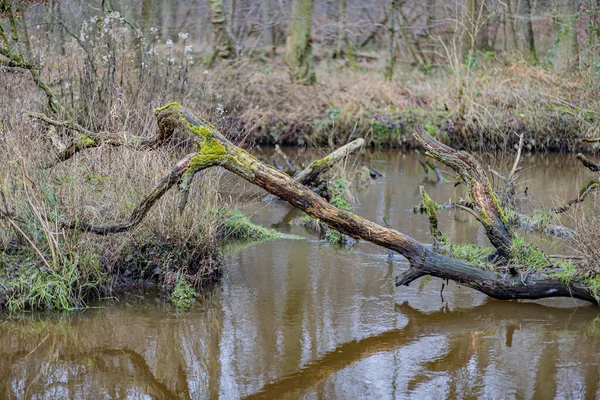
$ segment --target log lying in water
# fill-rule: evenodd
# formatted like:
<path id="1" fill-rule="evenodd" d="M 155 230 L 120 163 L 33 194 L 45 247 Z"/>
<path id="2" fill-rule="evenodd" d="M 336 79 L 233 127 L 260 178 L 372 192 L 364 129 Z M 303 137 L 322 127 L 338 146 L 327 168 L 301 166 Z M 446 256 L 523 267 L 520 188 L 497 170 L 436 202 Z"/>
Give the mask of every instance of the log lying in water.
<path id="1" fill-rule="evenodd" d="M 414 239 L 393 229 L 383 227 L 350 212 L 338 209 L 294 179 L 259 160 L 244 150 L 234 145 L 211 124 L 196 117 L 178 104 L 173 103 L 156 111 L 160 135 L 169 136 L 176 130 L 184 131 L 198 143 L 199 151 L 182 159 L 173 169 L 143 201 L 126 221 L 111 226 L 86 224 L 79 221 L 63 224 L 67 227 L 102 234 L 127 230 L 139 223 L 157 200 L 178 181 L 210 167 L 220 166 L 277 196 L 338 231 L 354 238 L 365 240 L 397 252 L 407 258 L 411 267 L 397 284 L 408 284 L 420 277 L 426 275 L 452 280 L 461 285 L 473 288 L 497 299 L 537 299 L 551 297 L 572 297 L 598 304 L 597 300 L 584 283 L 574 280 L 569 284 L 547 273 L 536 272 L 523 276 L 514 276 L 491 270 L 483 269 L 472 264 L 437 253 Z M 432 155 L 456 166 L 471 189 L 473 200 L 480 214 L 486 213 L 492 224 L 498 224 L 485 229 L 496 241 L 497 248 L 500 253 L 511 250 L 504 248 L 504 243 L 510 236 L 510 231 L 503 225 L 500 208 L 485 196 L 490 188 L 480 166 L 468 154 L 454 150 L 417 131 L 415 135 Z"/>

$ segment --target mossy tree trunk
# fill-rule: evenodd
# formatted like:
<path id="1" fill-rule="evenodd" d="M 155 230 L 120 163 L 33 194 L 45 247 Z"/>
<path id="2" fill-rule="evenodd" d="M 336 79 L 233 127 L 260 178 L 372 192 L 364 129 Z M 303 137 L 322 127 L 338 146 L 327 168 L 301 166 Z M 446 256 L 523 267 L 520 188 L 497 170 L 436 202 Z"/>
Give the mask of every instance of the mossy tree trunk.
<path id="1" fill-rule="evenodd" d="M 266 44 L 271 50 L 271 56 L 275 57 L 276 53 L 275 28 L 273 19 L 274 15 L 274 7 L 273 0 L 263 0 L 262 5 L 262 10 L 263 22 L 268 25 L 265 32 L 265 40 Z"/>
<path id="2" fill-rule="evenodd" d="M 518 19 L 519 23 L 519 29 L 522 41 L 522 54 L 529 62 L 533 63 L 537 62 L 537 55 L 535 47 L 534 35 L 533 31 L 531 15 L 531 0 L 520 0 L 519 3 Z"/>
<path id="3" fill-rule="evenodd" d="M 314 69 L 314 63 L 312 51 L 312 35 L 311 37 L 313 0 L 293 0 L 289 34 L 287 38 L 285 59 L 292 82 L 311 85 L 316 83 L 316 75 Z"/>
<path id="4" fill-rule="evenodd" d="M 574 0 L 552 0 L 552 6 L 553 32 L 556 44 L 555 46 L 556 56 L 553 69 L 557 72 L 565 72 L 575 70 L 579 65 L 579 51 L 577 38 L 575 4 Z"/>
<path id="5" fill-rule="evenodd" d="M 434 138 L 421 126 L 417 126 L 414 135 L 420 145 L 426 149 L 428 155 L 452 168 L 458 173 L 461 180 L 468 188 L 470 201 L 473 205 L 474 215 L 483 226 L 488 238 L 500 256 L 507 260 L 511 258 L 511 250 L 513 238 L 513 234 L 497 198 L 491 186 L 491 182 L 478 162 L 470 154 L 463 151 L 457 151 L 441 143 Z"/>
<path id="6" fill-rule="evenodd" d="M 144 58 L 144 54 L 146 49 L 145 38 L 148 34 L 150 26 L 151 27 L 153 11 L 153 0 L 142 0 L 141 5 L 140 27 L 140 31 L 141 35 L 137 36 L 136 37 L 138 49 L 138 65 L 142 65 Z"/>
<path id="7" fill-rule="evenodd" d="M 224 8 L 224 0 L 210 0 L 211 16 L 211 20 L 213 28 L 214 44 L 213 54 L 209 63 L 210 66 L 214 61 L 217 58 L 227 59 L 233 57 L 232 44 L 231 40 L 227 31 L 226 22 L 226 18 Z"/>
<path id="8" fill-rule="evenodd" d="M 396 37 L 395 33 L 396 27 L 396 17 L 399 6 L 400 5 L 399 0 L 391 0 L 389 8 L 388 37 L 388 60 L 384 76 L 386 81 L 390 81 L 392 79 L 395 66 L 396 62 Z"/>
<path id="9" fill-rule="evenodd" d="M 476 27 L 475 20 L 475 0 L 465 0 L 465 6 L 462 19 L 463 29 L 461 40 L 461 45 L 460 50 L 461 58 L 464 60 L 468 59 L 471 55 L 475 44 Z"/>
<path id="10" fill-rule="evenodd" d="M 347 4 L 346 0 L 339 0 L 338 21 L 338 29 L 337 36 L 336 47 L 333 54 L 333 58 L 339 58 L 343 57 L 343 48 L 346 41 L 345 25 L 346 23 L 346 8 Z"/>

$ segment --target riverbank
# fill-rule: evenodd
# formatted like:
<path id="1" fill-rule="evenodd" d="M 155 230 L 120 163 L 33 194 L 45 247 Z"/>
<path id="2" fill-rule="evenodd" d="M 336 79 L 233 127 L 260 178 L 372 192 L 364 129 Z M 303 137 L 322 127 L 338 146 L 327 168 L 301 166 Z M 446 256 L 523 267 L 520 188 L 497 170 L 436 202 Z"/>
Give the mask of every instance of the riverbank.
<path id="1" fill-rule="evenodd" d="M 204 93 L 217 99 L 225 122 L 237 130 L 237 136 L 248 144 L 270 145 L 279 144 L 297 146 L 342 144 L 355 137 L 364 137 L 369 146 L 377 148 L 415 148 L 412 132 L 415 124 L 422 124 L 431 133 L 455 148 L 476 151 L 499 151 L 514 147 L 520 134 L 526 134 L 524 148 L 528 151 L 576 152 L 593 150 L 580 139 L 598 136 L 600 117 L 598 100 L 600 92 L 594 73 L 584 71 L 567 76 L 554 74 L 544 65 L 532 66 L 524 62 L 481 54 L 471 67 L 439 66 L 427 74 L 409 65 L 402 66 L 390 82 L 385 81 L 383 75 L 383 54 L 373 53 L 372 58 L 360 60 L 353 69 L 343 61 L 323 59 L 316 66 L 318 82 L 315 86 L 290 85 L 285 66 L 280 59 L 269 60 L 251 59 L 222 65 L 210 71 L 204 81 Z"/>

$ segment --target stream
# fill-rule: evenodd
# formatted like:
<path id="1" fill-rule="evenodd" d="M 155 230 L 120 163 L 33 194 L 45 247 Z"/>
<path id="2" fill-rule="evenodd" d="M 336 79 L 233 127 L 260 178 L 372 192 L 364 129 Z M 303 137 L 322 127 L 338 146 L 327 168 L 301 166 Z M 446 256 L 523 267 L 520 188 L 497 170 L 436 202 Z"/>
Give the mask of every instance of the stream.
<path id="1" fill-rule="evenodd" d="M 426 277 L 406 287 L 395 288 L 394 278 L 408 267 L 406 260 L 397 253 L 390 258 L 386 250 L 364 241 L 349 249 L 336 249 L 303 228 L 286 223 L 294 216 L 302 216 L 282 202 L 252 204 L 242 209 L 257 223 L 302 236 L 305 240 L 280 240 L 252 244 L 227 253 L 223 281 L 204 292 L 190 310 L 178 311 L 151 288 L 95 303 L 89 310 L 67 313 L 39 313 L 17 318 L 0 317 L 0 398 L 133 398 L 173 399 L 236 398 L 375 399 L 516 398 L 600 398 L 600 308 L 570 299 L 549 299 L 542 301 L 496 301 L 468 288 Z M 439 203 L 466 196 L 464 185 L 436 182 L 435 173 L 425 182 L 423 170 L 413 152 L 385 151 L 367 153 L 368 162 L 385 176 L 371 182 L 367 191 L 358 192 L 356 213 L 380 224 L 386 214 L 394 228 L 423 242 L 430 242 L 428 217 L 410 211 L 420 201 L 419 184 Z M 525 189 L 536 208 L 549 208 L 576 194 L 592 175 L 571 155 L 524 155 L 520 192 Z M 438 211 L 440 229 L 455 243 L 488 244 L 482 228 L 470 215 L 453 209 Z M 563 239 L 543 238 L 534 233 L 520 233 L 551 254 L 573 252 L 572 245 Z M 507 171 L 511 166 L 491 162 L 497 170 Z"/>

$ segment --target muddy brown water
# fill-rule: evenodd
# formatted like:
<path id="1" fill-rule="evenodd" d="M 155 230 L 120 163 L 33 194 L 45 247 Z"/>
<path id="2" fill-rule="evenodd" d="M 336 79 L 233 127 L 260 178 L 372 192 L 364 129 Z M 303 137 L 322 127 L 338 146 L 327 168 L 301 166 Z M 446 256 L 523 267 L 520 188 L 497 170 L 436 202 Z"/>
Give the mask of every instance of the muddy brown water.
<path id="1" fill-rule="evenodd" d="M 389 259 L 386 250 L 365 242 L 347 250 L 335 249 L 301 228 L 281 222 L 293 214 L 285 203 L 262 204 L 245 209 L 259 223 L 304 236 L 306 240 L 281 240 L 250 245 L 228 253 L 226 273 L 221 283 L 205 293 L 191 310 L 179 312 L 150 291 L 119 296 L 119 300 L 104 301 L 83 312 L 63 314 L 37 314 L 22 318 L 0 319 L 0 398 L 267 398 L 347 399 L 460 398 L 600 398 L 600 309 L 567 299 L 521 302 L 494 301 L 477 292 L 451 283 L 441 292 L 442 280 L 424 278 L 408 287 L 394 288 L 394 277 L 408 266 L 399 254 Z M 386 175 L 370 184 L 368 192 L 359 194 L 358 214 L 381 223 L 381 215 L 388 215 L 394 227 L 424 242 L 429 239 L 427 217 L 406 211 L 419 201 L 418 185 L 423 183 L 423 172 L 413 153 L 383 152 L 370 154 L 371 164 Z M 571 196 L 586 182 L 590 175 L 568 155 L 525 156 L 523 181 L 542 207 L 558 204 L 556 199 Z M 487 243 L 482 229 L 462 212 L 440 211 L 440 227 L 456 242 Z M 434 176 L 424 186 L 437 202 L 463 195 L 464 188 L 447 183 L 436 185 Z M 529 237 L 552 253 L 571 251 L 571 244 L 560 241 Z"/>

